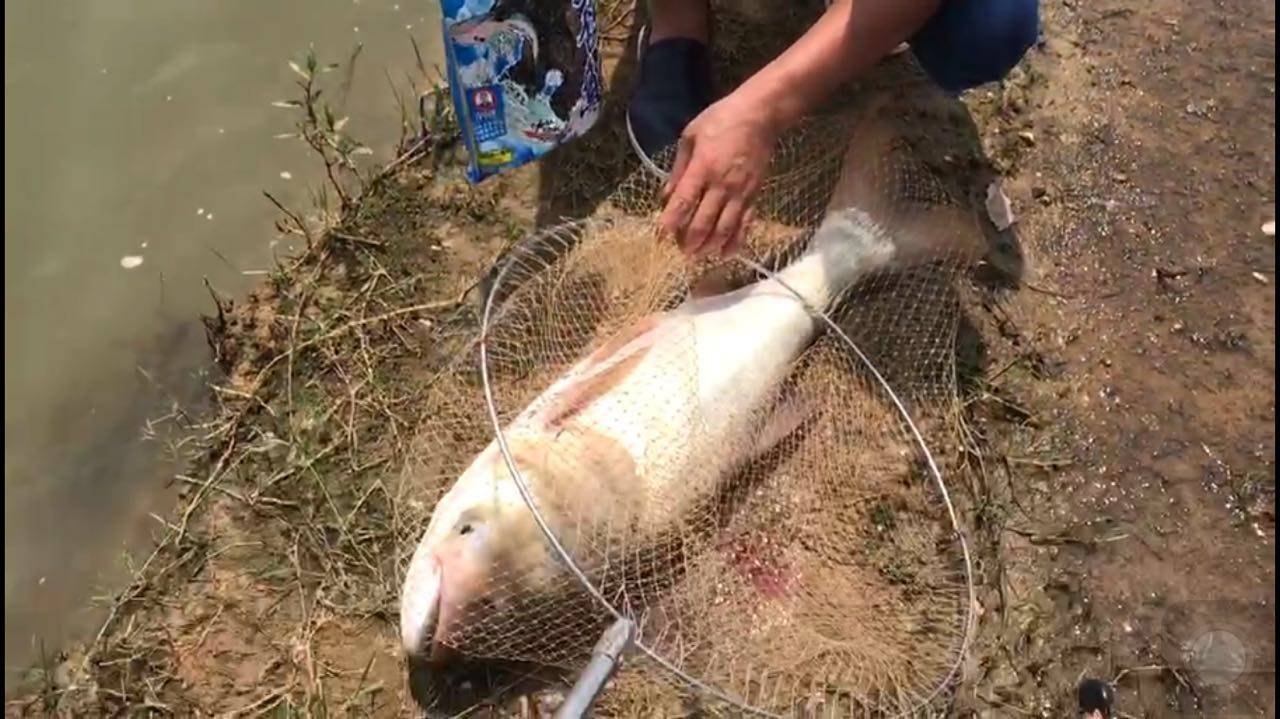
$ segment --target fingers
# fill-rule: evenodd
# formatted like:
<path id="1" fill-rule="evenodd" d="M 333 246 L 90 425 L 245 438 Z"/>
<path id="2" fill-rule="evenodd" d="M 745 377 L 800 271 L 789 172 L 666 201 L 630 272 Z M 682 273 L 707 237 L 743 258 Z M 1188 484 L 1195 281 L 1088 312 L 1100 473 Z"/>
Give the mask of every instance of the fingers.
<path id="1" fill-rule="evenodd" d="M 716 253 L 727 255 L 737 250 L 742 244 L 749 219 L 753 217 L 751 206 L 753 197 L 738 192 L 735 185 L 708 181 L 700 163 L 696 161 L 687 170 L 679 183 L 671 193 L 659 221 L 664 231 L 673 236 L 686 254 L 700 256 Z"/>
<path id="2" fill-rule="evenodd" d="M 677 143 L 677 152 L 671 172 L 663 186 L 661 196 L 664 201 L 668 199 L 675 187 L 677 187 L 688 166 L 693 154 L 694 141 L 692 137 L 682 136 Z"/>
<path id="3" fill-rule="evenodd" d="M 671 184 L 671 189 L 665 193 L 665 207 L 659 218 L 659 224 L 667 234 L 675 238 L 684 250 L 689 252 L 687 232 L 690 223 L 694 221 L 707 188 L 705 161 L 696 161 L 691 158 L 683 160 L 679 181 Z M 716 219 L 711 218 L 712 227 Z"/>
<path id="4" fill-rule="evenodd" d="M 662 188 L 663 209 L 658 221 L 664 233 L 674 238 L 684 253 L 693 256 L 704 256 L 714 253 L 727 254 L 737 250 L 744 240 L 745 228 L 744 223 L 759 186 L 759 148 L 734 149 L 742 138 L 708 138 L 691 134 L 688 127 L 677 147 L 677 153 L 671 172 Z"/>
<path id="5" fill-rule="evenodd" d="M 713 236 L 717 229 L 723 211 L 729 198 L 724 189 L 711 184 L 702 196 L 696 212 L 685 230 L 680 246 L 687 254 L 698 256 L 714 251 Z"/>
<path id="6" fill-rule="evenodd" d="M 718 253 L 722 255 L 727 255 L 731 246 L 742 231 L 743 222 L 745 215 L 746 205 L 743 199 L 738 197 L 731 197 L 725 202 L 714 230 L 702 249 L 705 254 Z"/>
<path id="7" fill-rule="evenodd" d="M 754 207 L 748 206 L 743 213 L 742 221 L 739 225 L 737 232 L 732 236 L 722 251 L 722 256 L 728 257 L 736 253 L 742 246 L 748 233 L 753 225 L 756 213 Z"/>

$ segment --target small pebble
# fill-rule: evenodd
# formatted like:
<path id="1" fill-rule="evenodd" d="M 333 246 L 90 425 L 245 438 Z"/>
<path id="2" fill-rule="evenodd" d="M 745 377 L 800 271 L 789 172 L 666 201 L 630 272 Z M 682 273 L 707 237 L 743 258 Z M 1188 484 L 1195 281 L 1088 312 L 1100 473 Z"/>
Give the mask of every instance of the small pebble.
<path id="1" fill-rule="evenodd" d="M 120 263 L 121 267 L 127 270 L 133 269 L 143 264 L 144 258 L 139 255 L 129 255 L 121 258 Z"/>
<path id="2" fill-rule="evenodd" d="M 1251 273 L 1255 280 L 1261 284 L 1265 285 L 1269 284 L 1269 279 L 1263 274 L 1256 271 Z"/>
<path id="3" fill-rule="evenodd" d="M 204 208 L 198 208 L 196 212 L 197 215 L 200 216 L 204 215 L 205 211 Z"/>
<path id="4" fill-rule="evenodd" d="M 283 179 L 288 180 L 292 180 L 292 174 L 287 171 L 282 171 L 279 176 Z"/>
<path id="5" fill-rule="evenodd" d="M 1271 220 L 1264 223 L 1261 228 L 1263 234 L 1269 237 L 1274 237 L 1275 233 L 1275 221 Z"/>

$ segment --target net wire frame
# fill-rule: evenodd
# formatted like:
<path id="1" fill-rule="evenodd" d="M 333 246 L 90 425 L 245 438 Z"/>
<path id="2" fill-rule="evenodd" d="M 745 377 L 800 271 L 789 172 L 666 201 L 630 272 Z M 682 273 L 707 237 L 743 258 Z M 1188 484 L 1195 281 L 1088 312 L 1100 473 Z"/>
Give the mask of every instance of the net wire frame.
<path id="1" fill-rule="evenodd" d="M 744 251 L 731 261 L 688 268 L 673 251 L 635 254 L 629 288 L 646 296 L 589 328 L 560 327 L 552 316 L 584 291 L 577 281 L 592 273 L 573 257 L 625 254 L 622 248 L 655 244 L 659 189 L 672 159 L 670 151 L 644 164 L 592 216 L 541 230 L 514 248 L 500 265 L 484 301 L 479 335 L 460 357 L 478 370 L 485 417 L 506 470 L 559 570 L 559 592 L 520 620 L 494 621 L 492 606 L 518 615 L 517 603 L 487 604 L 490 613 L 452 643 L 477 655 L 580 668 L 600 633 L 618 618 L 635 622 L 634 654 L 617 682 L 640 676 L 675 685 L 711 703 L 755 715 L 904 716 L 933 711 L 956 681 L 973 631 L 976 603 L 969 546 L 927 435 L 944 436 L 947 396 L 954 395 L 954 305 L 945 298 L 965 260 L 945 257 L 868 278 L 832 308 L 805 307 L 822 328 L 791 391 L 799 395 L 827 390 L 832 408 L 783 457 L 749 470 L 755 473 L 727 516 L 709 511 L 695 537 L 651 552 L 642 570 L 627 570 L 613 539 L 582 540 L 615 528 L 569 527 L 562 498 L 548 497 L 547 483 L 528 477 L 511 435 L 513 419 L 536 389 L 645 313 L 672 308 L 703 278 L 714 275 L 725 281 L 776 280 L 803 303 L 803 299 L 778 273 L 808 243 L 839 180 L 847 138 L 863 126 L 846 115 L 810 120 L 782 141 L 758 202 L 765 230 L 750 233 Z M 889 217 L 888 232 L 911 232 L 910 208 L 949 202 L 948 194 L 898 144 L 866 147 L 885 156 L 862 159 L 874 193 L 860 198 L 871 216 Z M 861 432 L 875 433 L 854 477 L 773 480 L 790 466 L 843 473 L 823 460 Z M 530 355 L 529 331 L 566 344 L 540 372 L 529 367 L 548 359 Z M 818 585 L 804 610 L 773 610 L 772 606 L 804 604 L 786 594 L 810 578 Z M 761 505 L 756 495 L 779 497 L 812 494 L 801 509 Z M 851 482 L 869 477 L 880 487 L 850 498 Z M 825 538 L 788 555 L 796 535 Z M 631 528 L 632 541 L 661 545 L 653 533 Z M 824 655 L 802 645 L 823 644 L 823 632 L 838 635 Z M 782 518 L 758 531 L 750 518 L 772 513 Z M 933 408 L 928 427 L 917 421 L 912 409 Z M 520 596 L 522 577 L 511 577 L 505 596 Z M 668 574 L 646 586 L 632 575 Z M 925 318 L 903 333 L 881 330 Z M 874 544 L 876 556 L 857 565 L 867 544 Z M 765 632 L 736 646 L 735 621 L 744 636 Z M 779 579 L 789 556 L 800 569 Z M 538 640 L 515 639 L 517 624 Z M 875 527 L 849 529 L 842 510 L 855 522 Z M 772 549 L 751 544 L 762 535 Z M 696 435 L 697 417 L 684 423 Z M 801 527 L 807 521 L 819 526 L 817 533 Z M 857 319 L 869 305 L 873 319 Z"/>

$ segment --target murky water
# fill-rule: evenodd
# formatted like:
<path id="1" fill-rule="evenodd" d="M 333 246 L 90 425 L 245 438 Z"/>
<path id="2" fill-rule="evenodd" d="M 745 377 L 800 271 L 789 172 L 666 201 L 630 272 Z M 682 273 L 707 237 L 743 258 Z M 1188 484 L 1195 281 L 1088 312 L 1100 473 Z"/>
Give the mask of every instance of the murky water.
<path id="1" fill-rule="evenodd" d="M 269 103 L 289 95 L 295 77 L 285 62 L 312 45 L 324 61 L 345 61 L 357 43 L 364 45 L 344 104 L 351 131 L 386 159 L 398 134 L 400 115 L 388 79 L 409 96 L 422 86 L 409 37 L 415 37 L 429 64 L 438 62 L 438 5 L 427 0 L 29 0 L 5 4 L 5 641 L 6 688 L 17 669 L 94 626 L 87 598 L 118 589 L 125 575 L 123 556 L 158 525 L 147 514 L 163 511 L 168 501 L 163 447 L 142 440 L 143 425 L 174 399 L 187 403 L 200 396 L 200 373 L 208 359 L 198 315 L 212 308 L 202 280 L 233 296 L 252 286 L 275 252 L 274 211 L 261 193 L 265 188 L 287 203 L 305 207 L 308 187 L 319 183 L 315 162 L 298 143 L 272 139 L 291 128 L 292 116 Z"/>

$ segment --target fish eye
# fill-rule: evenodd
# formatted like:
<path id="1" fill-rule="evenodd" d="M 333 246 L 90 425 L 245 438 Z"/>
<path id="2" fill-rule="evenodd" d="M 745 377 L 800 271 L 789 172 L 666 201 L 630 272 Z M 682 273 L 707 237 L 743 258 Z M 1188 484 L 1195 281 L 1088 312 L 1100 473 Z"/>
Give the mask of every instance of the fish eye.
<path id="1" fill-rule="evenodd" d="M 477 529 L 477 521 L 483 519 L 474 507 L 461 513 L 454 525 L 458 536 L 465 536 L 470 534 Z"/>

